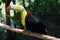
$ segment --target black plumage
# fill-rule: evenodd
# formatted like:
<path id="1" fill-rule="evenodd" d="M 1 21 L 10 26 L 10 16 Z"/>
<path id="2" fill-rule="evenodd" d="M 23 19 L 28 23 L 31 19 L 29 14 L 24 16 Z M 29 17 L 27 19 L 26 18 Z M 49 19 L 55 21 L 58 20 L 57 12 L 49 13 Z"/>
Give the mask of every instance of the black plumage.
<path id="1" fill-rule="evenodd" d="M 43 34 L 47 34 L 47 28 L 41 20 L 36 16 L 30 15 L 32 14 L 29 15 L 30 12 L 27 12 L 28 14 L 25 21 L 26 23 L 26 29 L 31 31 L 31 32 Z"/>

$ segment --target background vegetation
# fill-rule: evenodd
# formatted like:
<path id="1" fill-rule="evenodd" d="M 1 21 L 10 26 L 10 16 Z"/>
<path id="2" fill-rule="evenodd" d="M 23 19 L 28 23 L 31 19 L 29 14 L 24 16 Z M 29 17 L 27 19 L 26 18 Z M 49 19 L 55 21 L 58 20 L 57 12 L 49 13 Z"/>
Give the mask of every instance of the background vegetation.
<path id="1" fill-rule="evenodd" d="M 23 5 L 26 8 L 26 7 L 29 8 L 32 14 L 32 15 L 35 15 L 38 16 L 44 23 L 47 26 L 48 29 L 48 34 L 56 37 L 59 37 L 60 38 L 60 0 L 19 0 L 20 5 Z M 19 36 L 17 37 L 18 40 L 20 39 L 22 40 L 21 38 L 19 38 Z M 18 34 L 17 35 L 18 35 Z"/>

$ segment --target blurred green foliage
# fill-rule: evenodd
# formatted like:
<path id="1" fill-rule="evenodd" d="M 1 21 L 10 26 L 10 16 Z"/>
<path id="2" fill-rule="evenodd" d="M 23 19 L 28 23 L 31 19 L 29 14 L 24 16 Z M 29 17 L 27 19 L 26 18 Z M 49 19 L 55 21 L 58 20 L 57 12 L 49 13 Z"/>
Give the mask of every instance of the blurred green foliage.
<path id="1" fill-rule="evenodd" d="M 59 25 L 59 27 L 57 27 L 57 31 L 56 29 L 57 33 L 55 36 L 60 38 L 60 0 L 31 0 L 29 3 L 29 0 L 25 0 L 25 7 L 30 7 L 30 10 L 33 15 L 37 15 L 38 16 L 44 21 L 51 21 Z M 17 37 L 18 35 L 17 40 L 24 40 L 20 37 L 22 37 L 25 35 L 22 36 L 18 34 L 16 34 Z M 12 18 L 13 20 L 17 20 L 15 18 L 8 15 L 5 16 Z M 23 1 L 21 0 L 19 1 L 21 5 L 23 5 Z M 17 19 L 18 19 L 18 18 L 17 17 Z"/>

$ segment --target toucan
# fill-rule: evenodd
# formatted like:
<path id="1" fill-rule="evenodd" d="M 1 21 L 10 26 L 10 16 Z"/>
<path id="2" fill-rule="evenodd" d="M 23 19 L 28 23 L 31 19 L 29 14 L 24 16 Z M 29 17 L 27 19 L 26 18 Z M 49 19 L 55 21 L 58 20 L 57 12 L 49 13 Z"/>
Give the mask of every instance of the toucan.
<path id="1" fill-rule="evenodd" d="M 28 8 L 26 9 L 21 5 L 9 5 L 7 8 L 7 10 L 10 10 L 11 9 L 16 11 L 20 16 L 19 18 L 21 19 L 19 19 L 22 25 L 25 29 L 35 33 L 44 34 L 48 35 L 47 34 L 47 28 L 43 22 L 42 21 L 41 22 L 39 18 L 31 14 L 30 10 Z"/>

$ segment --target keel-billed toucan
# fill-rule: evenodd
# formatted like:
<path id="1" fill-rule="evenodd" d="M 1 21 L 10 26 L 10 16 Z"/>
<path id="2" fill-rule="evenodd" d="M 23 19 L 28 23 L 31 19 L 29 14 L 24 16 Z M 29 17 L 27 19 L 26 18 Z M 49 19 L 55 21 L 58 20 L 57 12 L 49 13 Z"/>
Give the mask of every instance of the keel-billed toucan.
<path id="1" fill-rule="evenodd" d="M 23 25 L 24 28 L 26 28 L 28 30 L 32 31 L 32 32 L 35 32 L 35 33 L 47 34 L 47 29 L 46 26 L 43 23 L 42 21 L 39 20 L 39 18 L 37 18 L 36 16 L 34 16 L 30 14 L 30 12 L 29 9 L 26 10 L 22 5 L 10 5 L 7 7 L 7 10 L 11 9 L 14 10 L 20 14 L 20 20 L 22 25 Z M 20 13 L 19 13 L 20 12 Z"/>

